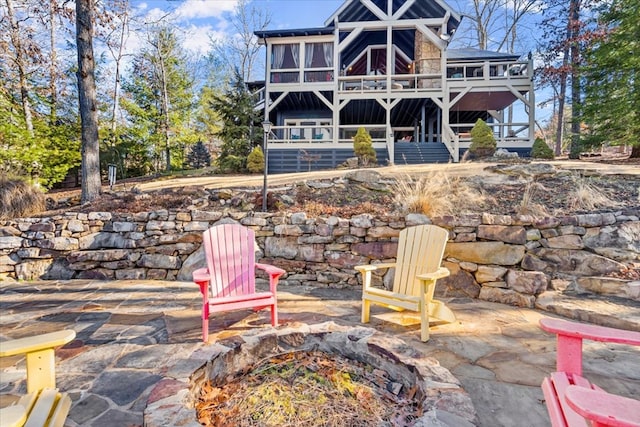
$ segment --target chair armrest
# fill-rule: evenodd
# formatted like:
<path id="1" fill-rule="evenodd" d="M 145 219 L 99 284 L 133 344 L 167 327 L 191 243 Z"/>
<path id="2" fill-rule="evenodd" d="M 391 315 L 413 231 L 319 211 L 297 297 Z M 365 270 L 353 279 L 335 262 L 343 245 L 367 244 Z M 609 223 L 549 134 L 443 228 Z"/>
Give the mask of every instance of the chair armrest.
<path id="1" fill-rule="evenodd" d="M 582 343 L 583 339 L 595 341 L 623 344 L 640 345 L 640 333 L 600 326 L 567 321 L 562 319 L 546 318 L 542 318 L 539 322 L 541 328 L 546 331 L 557 334 L 557 354 L 556 371 L 571 374 L 582 375 Z"/>
<path id="2" fill-rule="evenodd" d="M 35 352 L 56 347 L 61 346 L 70 342 L 75 338 L 76 334 L 75 330 L 63 330 L 44 334 L 0 342 L 0 357 L 4 357 Z"/>
<path id="3" fill-rule="evenodd" d="M 630 331 L 595 325 L 567 321 L 562 319 L 548 318 L 542 318 L 539 322 L 540 326 L 543 330 L 563 336 L 590 340 L 595 341 L 635 345 L 640 346 L 640 332 Z"/>
<path id="4" fill-rule="evenodd" d="M 23 405 L 18 404 L 5 407 L 0 409 L 0 425 L 3 427 L 19 427 L 23 426 L 27 420 L 28 411 Z"/>
<path id="5" fill-rule="evenodd" d="M 578 386 L 572 385 L 567 388 L 565 398 L 569 406 L 580 415 L 589 420 L 595 421 L 601 425 L 623 427 L 636 427 L 640 426 L 640 401 L 600 391 Z"/>
<path id="6" fill-rule="evenodd" d="M 208 269 L 209 268 L 200 268 L 195 270 L 194 270 L 192 274 L 193 280 L 195 283 L 204 282 L 208 282 L 210 279 L 210 275 Z"/>
<path id="7" fill-rule="evenodd" d="M 270 290 L 275 296 L 278 282 L 280 276 L 287 272 L 284 270 L 279 268 L 272 265 L 259 263 L 255 263 L 255 267 L 264 271 L 269 274 L 269 284 Z"/>
<path id="8" fill-rule="evenodd" d="M 369 271 L 374 271 L 380 269 L 385 269 L 392 268 L 396 266 L 396 263 L 380 263 L 376 264 L 360 265 L 354 267 L 354 268 L 362 273 Z"/>
<path id="9" fill-rule="evenodd" d="M 282 269 L 269 264 L 255 263 L 256 268 L 258 268 L 264 271 L 270 275 L 271 276 L 280 276 L 287 272 L 286 271 Z"/>
<path id="10" fill-rule="evenodd" d="M 445 267 L 440 267 L 439 269 L 434 272 L 421 274 L 416 276 L 419 280 L 429 281 L 430 280 L 435 280 L 441 278 L 446 277 L 450 275 L 450 271 Z"/>

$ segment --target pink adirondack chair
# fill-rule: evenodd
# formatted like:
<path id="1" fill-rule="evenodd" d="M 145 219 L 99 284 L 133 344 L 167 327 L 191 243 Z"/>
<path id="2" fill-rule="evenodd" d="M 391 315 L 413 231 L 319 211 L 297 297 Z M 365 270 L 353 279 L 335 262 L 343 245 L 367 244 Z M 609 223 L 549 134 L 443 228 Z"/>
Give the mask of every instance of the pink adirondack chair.
<path id="1" fill-rule="evenodd" d="M 633 345 L 640 345 L 640 333 L 552 318 L 542 318 L 539 323 L 543 330 L 557 334 L 557 353 L 556 370 L 543 380 L 542 388 L 551 422 L 553 427 L 640 427 L 640 401 L 608 393 L 582 376 L 582 344 L 584 340 Z"/>
<path id="2" fill-rule="evenodd" d="M 208 342 L 209 317 L 211 313 L 221 312 L 249 308 L 259 310 L 270 307 L 271 311 L 271 324 L 276 327 L 278 323 L 276 289 L 279 278 L 285 271 L 274 266 L 255 262 L 255 233 L 250 229 L 238 224 L 224 224 L 212 227 L 203 233 L 203 241 L 206 257 L 207 267 L 195 270 L 193 274 L 193 281 L 199 285 L 202 295 L 202 317 L 203 341 Z M 255 268 L 263 270 L 269 275 L 269 291 L 261 292 L 256 292 L 255 285 Z"/>

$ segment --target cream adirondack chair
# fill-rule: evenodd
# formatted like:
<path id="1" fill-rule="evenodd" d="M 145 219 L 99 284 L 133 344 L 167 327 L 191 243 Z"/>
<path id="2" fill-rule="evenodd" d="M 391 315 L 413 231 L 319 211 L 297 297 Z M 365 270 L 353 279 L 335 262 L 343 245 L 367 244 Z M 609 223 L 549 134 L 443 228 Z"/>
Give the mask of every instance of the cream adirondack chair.
<path id="1" fill-rule="evenodd" d="M 203 341 L 208 342 L 209 317 L 211 313 L 250 308 L 258 310 L 268 307 L 271 309 L 271 324 L 276 327 L 278 323 L 277 310 L 277 299 L 276 290 L 279 278 L 286 271 L 274 266 L 255 262 L 255 233 L 250 229 L 238 224 L 222 224 L 211 228 L 203 233 L 203 241 L 206 257 L 207 267 L 198 269 L 193 272 L 193 281 L 199 285 L 202 296 L 202 317 Z M 265 271 L 269 277 L 269 291 L 256 292 L 255 285 L 255 268 Z"/>
<path id="2" fill-rule="evenodd" d="M 421 340 L 426 342 L 429 338 L 429 320 L 445 322 L 452 322 L 456 320 L 452 311 L 441 302 L 433 299 L 434 292 L 437 279 L 445 277 L 450 274 L 449 270 L 440 266 L 448 238 L 448 231 L 435 225 L 420 225 L 407 228 L 401 231 L 399 237 L 396 262 L 356 266 L 355 268 L 362 274 L 363 289 L 362 298 L 362 323 L 368 323 L 370 315 L 370 303 L 380 305 L 398 311 L 408 310 L 420 313 L 421 327 Z M 372 286 L 372 271 L 389 268 L 395 268 L 395 272 L 392 292 Z"/>
<path id="3" fill-rule="evenodd" d="M 71 406 L 71 399 L 67 394 L 57 391 L 55 383 L 55 361 L 54 348 L 71 342 L 75 337 L 75 330 L 63 330 L 55 332 L 34 336 L 0 342 L 0 357 L 7 357 L 26 354 L 27 388 L 27 394 L 21 397 L 16 404 L 0 409 L 0 427 L 35 426 L 63 426 Z"/>

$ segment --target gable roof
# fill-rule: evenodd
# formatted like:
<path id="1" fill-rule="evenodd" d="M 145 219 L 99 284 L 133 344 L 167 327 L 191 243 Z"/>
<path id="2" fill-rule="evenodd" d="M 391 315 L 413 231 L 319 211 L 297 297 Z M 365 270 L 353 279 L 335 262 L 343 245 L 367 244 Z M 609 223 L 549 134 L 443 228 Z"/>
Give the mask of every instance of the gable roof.
<path id="1" fill-rule="evenodd" d="M 454 28 L 458 26 L 462 17 L 446 3 L 441 0 L 392 0 L 392 14 L 398 12 L 401 8 L 405 7 L 405 3 L 412 3 L 398 19 L 413 19 L 436 18 L 444 17 L 448 12 Z M 338 10 L 331 15 L 325 22 L 327 26 L 332 25 L 336 19 L 340 22 L 353 22 L 372 21 L 379 20 L 378 16 L 360 0 L 345 0 Z M 377 7 L 381 11 L 386 14 L 387 12 L 387 0 L 366 0 L 371 4 Z"/>

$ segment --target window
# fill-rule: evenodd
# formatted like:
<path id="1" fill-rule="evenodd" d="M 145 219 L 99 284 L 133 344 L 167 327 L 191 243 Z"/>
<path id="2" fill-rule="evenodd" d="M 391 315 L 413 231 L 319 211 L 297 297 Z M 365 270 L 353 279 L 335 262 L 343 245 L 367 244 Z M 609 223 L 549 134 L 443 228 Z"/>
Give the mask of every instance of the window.
<path id="1" fill-rule="evenodd" d="M 324 43 L 305 43 L 305 68 L 333 68 L 333 42 L 326 42 Z"/>
<path id="2" fill-rule="evenodd" d="M 299 58 L 300 44 L 274 44 L 272 47 L 272 55 L 271 59 L 272 69 L 299 69 Z"/>

